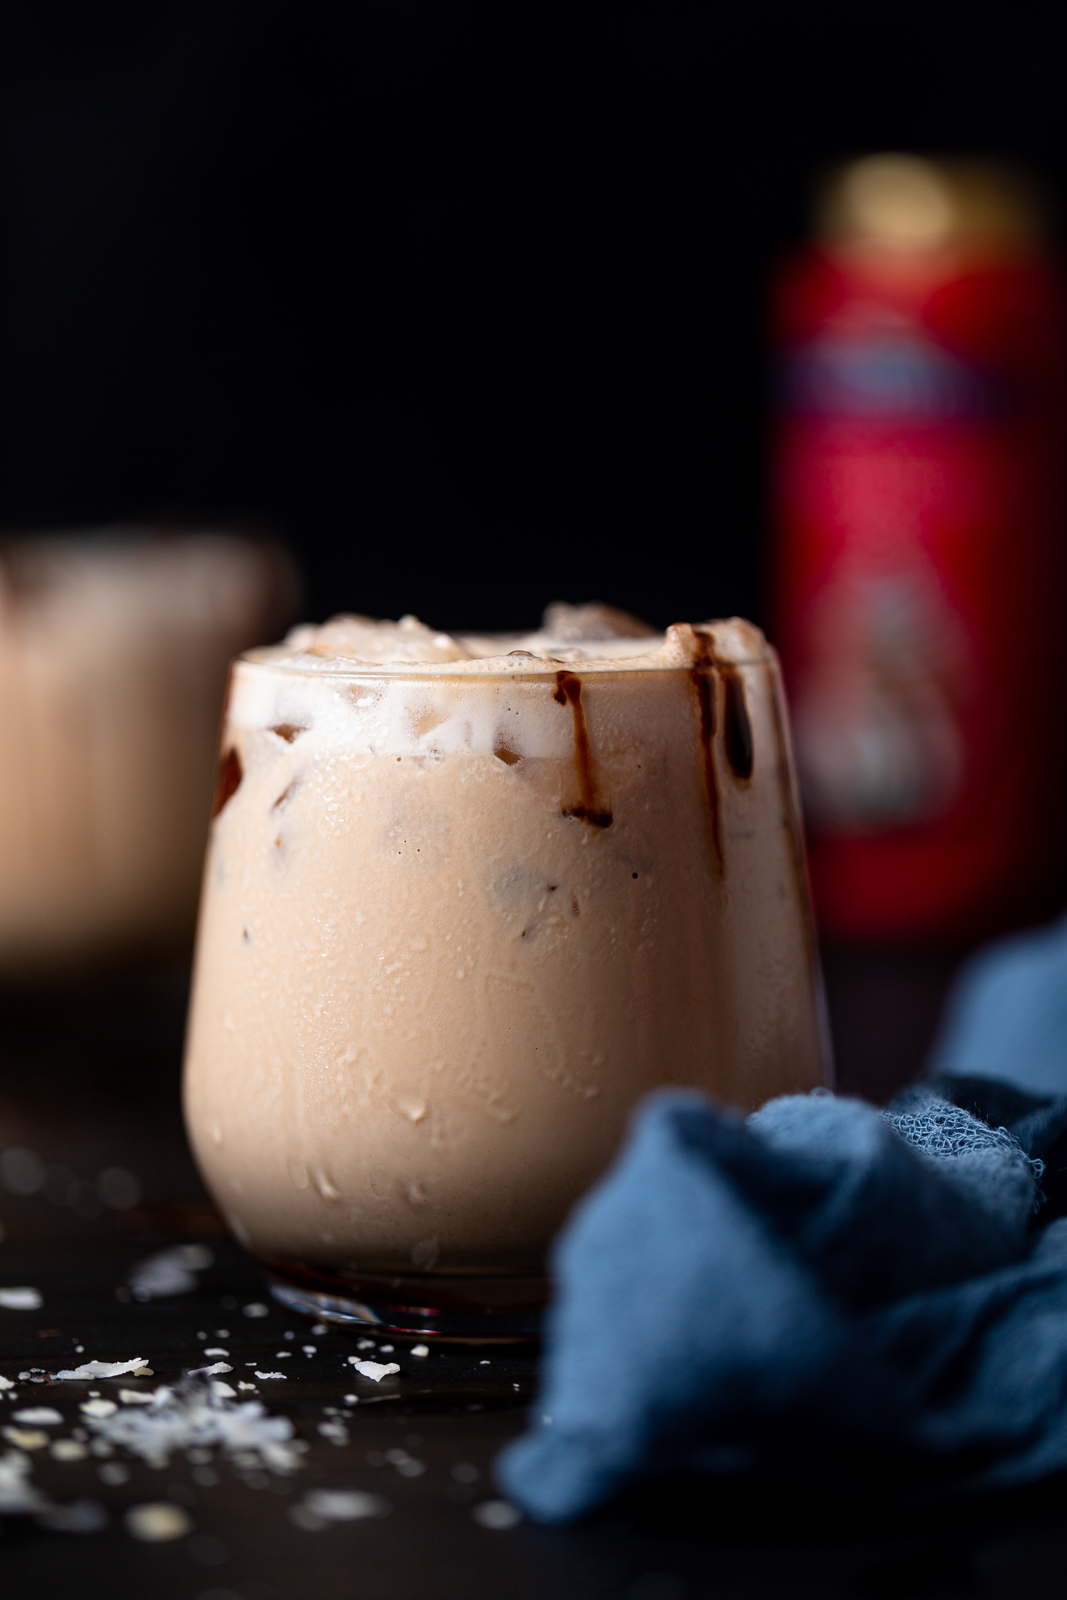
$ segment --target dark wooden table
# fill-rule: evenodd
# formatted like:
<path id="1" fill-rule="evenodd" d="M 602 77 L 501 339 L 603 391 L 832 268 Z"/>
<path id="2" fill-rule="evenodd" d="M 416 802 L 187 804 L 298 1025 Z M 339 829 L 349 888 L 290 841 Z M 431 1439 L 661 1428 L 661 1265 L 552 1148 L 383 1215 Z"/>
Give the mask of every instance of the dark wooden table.
<path id="1" fill-rule="evenodd" d="M 85 978 L 55 989 L 0 995 L 0 1150 L 31 1149 L 45 1165 L 45 1186 L 29 1194 L 0 1189 L 0 1286 L 31 1285 L 43 1296 L 38 1311 L 0 1311 L 0 1374 L 58 1370 L 88 1359 L 148 1358 L 153 1378 L 121 1382 L 148 1390 L 204 1363 L 206 1347 L 228 1349 L 231 1378 L 285 1368 L 286 1380 L 252 1380 L 270 1412 L 289 1416 L 308 1447 L 301 1470 L 283 1477 L 220 1457 L 192 1462 L 181 1452 L 156 1469 L 121 1453 L 55 1461 L 46 1448 L 32 1451 L 35 1482 L 56 1502 L 91 1501 L 106 1524 L 84 1535 L 51 1531 L 30 1518 L 0 1519 L 0 1592 L 22 1600 L 83 1596 L 133 1600 L 576 1600 L 695 1600 L 699 1597 L 878 1597 L 1059 1595 L 1067 1563 L 1067 1481 L 1058 1479 L 1023 1493 L 903 1518 L 878 1505 L 841 1506 L 819 1494 L 688 1481 L 645 1489 L 574 1529 L 493 1525 L 492 1458 L 521 1428 L 536 1386 L 536 1351 L 435 1349 L 418 1359 L 397 1339 L 390 1354 L 402 1372 L 377 1386 L 352 1379 L 353 1336 L 312 1326 L 272 1304 L 266 1316 L 246 1316 L 243 1307 L 268 1302 L 257 1271 L 220 1229 L 184 1148 L 176 1097 L 183 989 L 181 973 Z M 882 1095 L 919 1067 L 953 963 L 944 957 L 886 958 L 831 952 L 827 972 L 846 1086 Z M 215 1258 L 192 1293 L 140 1302 L 128 1295 L 128 1270 L 152 1251 L 198 1240 Z M 25 1405 L 53 1404 L 68 1420 L 50 1433 L 69 1437 L 89 1388 L 21 1381 L 17 1405 L 0 1398 L 0 1426 Z M 129 1508 L 161 1501 L 181 1508 L 188 1531 L 167 1542 L 142 1542 L 128 1531 Z M 378 1497 L 378 1516 L 332 1523 L 308 1514 L 322 1488 L 365 1491 Z M 136 1173 L 145 1193 L 134 1208 L 101 1207 L 94 1186 L 98 1173 L 114 1166 Z M 100 1379 L 92 1385 L 106 1398 L 120 1386 Z"/>

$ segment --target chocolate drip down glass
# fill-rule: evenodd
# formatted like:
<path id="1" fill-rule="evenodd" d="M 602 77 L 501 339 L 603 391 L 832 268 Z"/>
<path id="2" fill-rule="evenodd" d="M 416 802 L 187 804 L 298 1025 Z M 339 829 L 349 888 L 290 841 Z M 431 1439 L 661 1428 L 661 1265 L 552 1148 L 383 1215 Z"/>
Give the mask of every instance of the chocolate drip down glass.
<path id="1" fill-rule="evenodd" d="M 828 1066 L 793 775 L 774 655 L 756 629 L 736 621 L 566 649 L 534 637 L 532 650 L 484 655 L 410 622 L 378 628 L 354 622 L 298 631 L 286 646 L 243 656 L 232 669 L 215 818 L 206 867 L 186 1067 L 186 1116 L 200 1168 L 235 1234 L 268 1271 L 276 1297 L 310 1313 L 403 1333 L 489 1340 L 530 1336 L 546 1296 L 546 1250 L 572 1205 L 611 1161 L 637 1099 L 661 1085 L 692 1085 L 739 1109 L 826 1081 Z"/>

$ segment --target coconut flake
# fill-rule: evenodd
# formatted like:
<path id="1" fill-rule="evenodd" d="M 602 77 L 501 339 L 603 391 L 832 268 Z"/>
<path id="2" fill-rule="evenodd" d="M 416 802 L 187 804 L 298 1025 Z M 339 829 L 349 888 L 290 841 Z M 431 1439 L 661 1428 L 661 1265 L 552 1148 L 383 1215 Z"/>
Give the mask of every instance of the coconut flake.
<path id="1" fill-rule="evenodd" d="M 200 1368 L 190 1369 L 189 1376 L 200 1375 L 209 1377 L 231 1372 L 234 1368 L 224 1362 L 220 1361 L 211 1365 Z"/>
<path id="2" fill-rule="evenodd" d="M 473 1520 L 483 1528 L 495 1531 L 506 1531 L 516 1526 L 523 1520 L 521 1511 L 510 1502 L 502 1500 L 489 1500 L 474 1506 L 471 1513 Z"/>
<path id="3" fill-rule="evenodd" d="M 306 1444 L 295 1437 L 293 1423 L 286 1417 L 270 1417 L 259 1400 L 234 1401 L 216 1392 L 216 1381 L 198 1373 L 188 1376 L 172 1388 L 163 1385 L 153 1396 L 150 1404 L 124 1407 L 108 1418 L 88 1421 L 100 1439 L 126 1449 L 155 1467 L 165 1467 L 175 1451 L 214 1445 L 228 1454 L 249 1456 L 278 1475 L 298 1471 Z"/>
<path id="4" fill-rule="evenodd" d="M 49 1452 L 53 1459 L 60 1461 L 71 1461 L 84 1459 L 89 1453 L 87 1445 L 75 1439 L 60 1439 L 53 1442 Z"/>
<path id="5" fill-rule="evenodd" d="M 43 1448 L 49 1444 L 49 1435 L 40 1429 L 26 1429 L 7 1426 L 2 1429 L 3 1437 L 23 1451 L 32 1451 Z"/>
<path id="6" fill-rule="evenodd" d="M 0 1309 L 16 1311 L 29 1311 L 39 1309 L 44 1301 L 38 1289 L 26 1286 L 16 1287 L 0 1288 Z"/>
<path id="7" fill-rule="evenodd" d="M 153 1255 L 136 1264 L 128 1274 L 127 1281 L 135 1298 L 144 1301 L 189 1293 L 197 1287 L 197 1280 L 194 1274 L 211 1266 L 214 1259 L 212 1252 L 205 1246 L 195 1244 L 169 1248 Z"/>
<path id="8" fill-rule="evenodd" d="M 260 1380 L 280 1380 L 285 1381 L 287 1374 L 280 1372 L 264 1372 L 256 1370 L 255 1377 Z M 228 1368 L 225 1370 L 232 1370 Z"/>
<path id="9" fill-rule="evenodd" d="M 13 1414 L 15 1421 L 26 1425 L 47 1426 L 60 1425 L 65 1420 L 59 1411 L 51 1407 L 40 1406 L 20 1409 Z"/>
<path id="10" fill-rule="evenodd" d="M 82 1403 L 79 1409 L 85 1417 L 92 1419 L 102 1419 L 114 1415 L 118 1409 L 116 1402 L 100 1398 L 94 1398 Z"/>
<path id="11" fill-rule="evenodd" d="M 360 1375 L 377 1383 L 387 1376 L 399 1373 L 401 1369 L 397 1363 L 393 1362 L 383 1364 L 350 1356 L 348 1360 Z"/>
<path id="12" fill-rule="evenodd" d="M 32 1465 L 27 1455 L 17 1450 L 10 1450 L 0 1457 L 0 1514 L 30 1514 L 46 1510 L 50 1501 L 32 1484 Z"/>
<path id="13" fill-rule="evenodd" d="M 37 1520 L 39 1525 L 51 1531 L 84 1535 L 98 1532 L 108 1525 L 110 1517 L 106 1508 L 98 1502 L 90 1500 L 77 1500 L 66 1504 L 50 1506 L 38 1515 Z"/>
<path id="14" fill-rule="evenodd" d="M 187 1513 L 178 1506 L 169 1502 L 156 1502 L 131 1507 L 125 1514 L 124 1521 L 129 1535 L 143 1542 L 164 1542 L 184 1537 L 192 1531 L 193 1525 Z"/>
<path id="15" fill-rule="evenodd" d="M 315 1516 L 325 1521 L 346 1521 L 387 1515 L 391 1509 L 390 1502 L 383 1496 L 356 1490 L 319 1488 L 308 1491 L 303 1498 L 303 1505 Z"/>
<path id="16" fill-rule="evenodd" d="M 343 1421 L 337 1418 L 332 1418 L 318 1424 L 318 1433 L 336 1446 L 341 1447 L 347 1445 L 350 1439 L 349 1433 Z"/>
<path id="17" fill-rule="evenodd" d="M 102 1362 L 94 1359 L 74 1369 L 65 1369 L 51 1375 L 51 1381 L 77 1381 L 101 1378 L 112 1378 L 149 1370 L 145 1358 L 138 1357 L 124 1362 Z"/>

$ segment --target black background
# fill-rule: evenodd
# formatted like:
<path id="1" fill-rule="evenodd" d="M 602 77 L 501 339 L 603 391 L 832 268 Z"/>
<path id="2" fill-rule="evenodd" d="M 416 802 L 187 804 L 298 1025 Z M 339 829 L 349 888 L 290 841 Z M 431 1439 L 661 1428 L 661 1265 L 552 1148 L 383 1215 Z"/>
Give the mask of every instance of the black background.
<path id="1" fill-rule="evenodd" d="M 1031 165 L 1056 199 L 1067 187 L 1065 21 L 1034 6 L 751 4 L 740 9 L 664 4 L 461 4 L 454 0 L 8 1 L 3 153 L 1 526 L 8 530 L 140 518 L 238 521 L 280 532 L 304 566 L 308 613 L 415 611 L 441 627 L 532 625 L 547 599 L 603 597 L 663 622 L 737 611 L 760 615 L 764 361 L 760 321 L 770 264 L 803 230 L 812 183 L 829 160 L 880 147 L 1007 156 Z"/>

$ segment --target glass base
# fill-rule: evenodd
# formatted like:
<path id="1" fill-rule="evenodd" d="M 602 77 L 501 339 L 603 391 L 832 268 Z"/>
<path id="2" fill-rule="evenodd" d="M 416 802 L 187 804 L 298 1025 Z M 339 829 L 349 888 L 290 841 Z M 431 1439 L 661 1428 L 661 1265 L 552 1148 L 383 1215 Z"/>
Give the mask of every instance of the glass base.
<path id="1" fill-rule="evenodd" d="M 265 1267 L 272 1297 L 284 1306 L 317 1319 L 365 1331 L 459 1343 L 516 1343 L 540 1338 L 543 1312 L 549 1293 L 549 1280 L 542 1276 L 504 1277 L 470 1277 L 436 1274 L 401 1276 L 371 1274 L 341 1277 L 296 1265 L 271 1263 Z"/>

